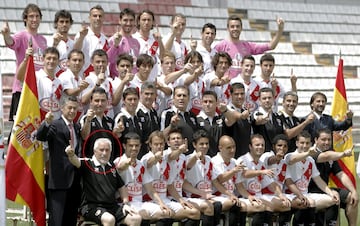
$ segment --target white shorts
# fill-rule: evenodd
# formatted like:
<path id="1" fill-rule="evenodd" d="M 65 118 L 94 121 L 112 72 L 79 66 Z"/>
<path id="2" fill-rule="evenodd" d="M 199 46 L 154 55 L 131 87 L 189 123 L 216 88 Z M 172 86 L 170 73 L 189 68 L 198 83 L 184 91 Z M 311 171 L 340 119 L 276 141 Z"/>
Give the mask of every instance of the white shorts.
<path id="1" fill-rule="evenodd" d="M 159 205 L 155 203 L 151 202 L 145 202 L 133 201 L 129 203 L 131 207 L 132 207 L 138 211 L 144 210 L 148 213 L 151 218 L 155 213 L 160 212 L 162 211 Z"/>
<path id="2" fill-rule="evenodd" d="M 165 205 L 166 205 L 172 210 L 176 213 L 180 210 L 184 209 L 182 205 L 178 202 L 174 201 L 169 200 L 171 199 L 161 197 L 161 198 Z"/>
<path id="3" fill-rule="evenodd" d="M 329 194 L 315 193 L 306 193 L 308 194 L 304 194 L 304 196 L 311 199 L 315 201 L 315 206 L 317 202 L 324 200 L 330 200 L 328 201 L 332 200 L 331 196 L 327 195 Z"/>

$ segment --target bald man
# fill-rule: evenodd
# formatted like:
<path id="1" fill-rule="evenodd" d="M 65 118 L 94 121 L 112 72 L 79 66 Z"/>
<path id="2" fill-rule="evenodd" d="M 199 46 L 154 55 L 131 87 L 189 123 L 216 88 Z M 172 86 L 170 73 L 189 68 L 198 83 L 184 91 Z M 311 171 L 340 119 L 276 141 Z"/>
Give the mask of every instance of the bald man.
<path id="1" fill-rule="evenodd" d="M 242 180 L 241 173 L 243 170 L 243 166 L 235 163 L 237 162 L 234 158 L 236 147 L 234 140 L 230 136 L 224 135 L 219 139 L 219 152 L 212 158 L 212 162 L 214 170 L 214 178 L 213 185 L 218 191 L 214 194 L 219 196 L 214 200 L 222 202 L 223 210 L 230 210 L 229 221 L 229 225 L 233 225 L 237 222 L 241 222 L 240 225 L 245 225 L 246 217 L 246 212 L 259 212 L 264 211 L 264 205 L 245 190 L 241 182 Z M 242 195 L 243 198 L 238 198 L 234 193 L 236 187 L 238 193 Z M 230 206 L 227 200 L 231 201 Z"/>

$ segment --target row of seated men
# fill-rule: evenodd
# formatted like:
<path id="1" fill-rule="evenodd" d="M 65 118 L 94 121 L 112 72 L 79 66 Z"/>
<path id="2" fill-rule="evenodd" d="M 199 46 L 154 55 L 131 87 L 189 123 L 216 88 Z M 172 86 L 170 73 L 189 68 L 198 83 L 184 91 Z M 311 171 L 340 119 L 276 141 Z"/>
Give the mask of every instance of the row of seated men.
<path id="1" fill-rule="evenodd" d="M 319 221 L 328 225 L 336 224 L 338 205 L 344 207 L 349 215 L 356 221 L 358 196 L 349 179 L 339 166 L 337 160 L 352 154 L 352 149 L 341 152 L 332 151 L 332 132 L 328 129 L 319 129 L 314 138 L 314 146 L 312 146 L 311 134 L 304 130 L 297 135 L 294 152 L 288 152 L 290 142 L 286 134 L 278 134 L 273 138 L 270 150 L 266 150 L 266 142 L 263 136 L 257 133 L 252 134 L 249 140 L 248 151 L 235 158 L 236 148 L 235 136 L 222 135 L 219 140 L 217 152 L 211 158 L 208 154 L 211 138 L 206 130 L 197 130 L 192 135 L 192 151 L 183 132 L 176 124 L 171 124 L 167 130 L 151 132 L 146 142 L 147 152 L 142 156 L 138 155 L 144 144 L 141 140 L 141 134 L 131 131 L 121 134 L 122 144 L 117 141 L 118 134 L 111 131 L 95 130 L 85 140 L 84 152 L 89 154 L 89 158 L 79 158 L 82 128 L 76 124 L 69 128 L 67 124 L 76 117 L 78 103 L 76 98 L 68 97 L 61 106 L 62 116 L 56 120 L 51 112 L 47 113 L 45 120 L 38 130 L 37 139 L 48 142 L 50 157 L 48 204 L 51 221 L 68 221 L 70 225 L 74 224 L 79 206 L 75 201 L 81 199 L 80 212 L 86 219 L 105 225 L 113 225 L 120 222 L 130 225 L 145 225 L 157 220 L 157 225 L 172 225 L 174 220 L 183 220 L 185 225 L 198 225 L 201 219 L 203 225 L 218 225 L 220 213 L 229 211 L 229 225 L 245 225 L 247 213 L 252 213 L 252 225 L 269 225 L 274 221 L 282 225 L 289 225 L 293 214 L 292 225 L 315 225 Z M 344 184 L 347 189 L 332 190 L 327 186 L 330 172 L 334 173 Z M 61 190 L 51 188 L 55 183 L 67 183 L 68 187 Z M 272 218 L 273 212 L 280 213 L 276 219 Z M 119 206 L 116 195 L 117 190 L 121 201 Z M 321 209 L 325 211 L 314 214 Z"/>

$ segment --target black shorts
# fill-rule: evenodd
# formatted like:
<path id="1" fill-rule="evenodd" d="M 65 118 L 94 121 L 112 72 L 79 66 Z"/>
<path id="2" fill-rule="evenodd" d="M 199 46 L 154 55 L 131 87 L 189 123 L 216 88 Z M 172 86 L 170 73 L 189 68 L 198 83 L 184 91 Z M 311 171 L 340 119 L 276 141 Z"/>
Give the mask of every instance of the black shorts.
<path id="1" fill-rule="evenodd" d="M 330 188 L 338 192 L 339 193 L 340 201 L 340 207 L 344 209 L 345 209 L 347 204 L 346 201 L 348 196 L 350 192 L 349 190 L 340 188 Z"/>
<path id="2" fill-rule="evenodd" d="M 127 216 L 123 214 L 123 204 L 117 204 L 119 205 L 109 206 L 109 207 L 86 205 L 80 208 L 81 213 L 83 217 L 87 220 L 95 222 L 100 225 L 101 225 L 101 216 L 106 212 L 111 213 L 114 217 L 115 215 L 116 223 L 119 223 Z"/>
<path id="3" fill-rule="evenodd" d="M 21 92 L 16 92 L 12 94 L 12 98 L 11 103 L 9 117 L 9 121 L 14 121 L 13 116 L 16 115 L 17 109 L 18 107 L 21 94 Z"/>

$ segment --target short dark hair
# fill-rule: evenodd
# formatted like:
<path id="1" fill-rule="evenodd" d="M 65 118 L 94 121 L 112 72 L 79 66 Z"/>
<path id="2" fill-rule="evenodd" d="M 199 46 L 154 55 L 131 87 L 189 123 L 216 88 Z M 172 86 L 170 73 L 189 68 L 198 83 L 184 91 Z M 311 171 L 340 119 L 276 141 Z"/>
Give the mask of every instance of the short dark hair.
<path id="1" fill-rule="evenodd" d="M 96 55 L 97 56 L 103 57 L 101 56 L 106 56 L 106 59 L 108 59 L 108 55 L 107 55 L 106 51 L 105 51 L 102 49 L 97 49 L 93 51 L 91 58 L 92 61 Z"/>
<path id="2" fill-rule="evenodd" d="M 272 143 L 273 145 L 278 144 L 276 143 L 280 140 L 287 141 L 285 142 L 289 143 L 289 141 L 288 137 L 284 134 L 278 134 L 272 139 Z"/>
<path id="3" fill-rule="evenodd" d="M 229 23 L 231 20 L 235 20 L 240 21 L 241 28 L 242 26 L 242 21 L 240 17 L 236 15 L 230 15 L 227 20 L 227 29 L 229 27 Z"/>
<path id="4" fill-rule="evenodd" d="M 92 92 L 91 99 L 92 101 L 94 94 L 105 94 L 106 98 L 107 99 L 108 99 L 108 95 L 106 91 L 101 87 L 95 87 Z"/>
<path id="5" fill-rule="evenodd" d="M 123 143 L 126 144 L 127 144 L 127 142 L 131 139 L 135 140 L 139 140 L 139 141 L 141 140 L 140 135 L 134 132 L 130 132 L 126 133 L 123 137 Z"/>
<path id="6" fill-rule="evenodd" d="M 178 85 L 180 86 L 176 86 L 173 91 L 173 95 L 175 95 L 175 94 L 178 89 L 182 89 L 187 90 L 188 95 L 190 95 L 190 91 L 188 86 L 182 85 Z"/>
<path id="7" fill-rule="evenodd" d="M 204 32 L 206 28 L 209 28 L 215 31 L 215 35 L 216 33 L 216 26 L 214 24 L 210 23 L 207 23 L 203 25 L 202 30 L 202 34 Z"/>
<path id="8" fill-rule="evenodd" d="M 284 101 L 286 97 L 289 96 L 293 96 L 297 98 L 298 100 L 298 96 L 296 92 L 291 91 L 287 91 L 287 93 L 286 91 L 283 97 Z"/>
<path id="9" fill-rule="evenodd" d="M 299 140 L 300 137 L 307 138 L 305 139 L 310 139 L 311 141 L 311 135 L 308 131 L 304 130 L 300 132 L 297 136 L 297 140 Z"/>
<path id="10" fill-rule="evenodd" d="M 207 90 L 203 92 L 202 97 L 204 97 L 206 95 L 210 95 L 214 97 L 217 102 L 218 98 L 216 92 L 212 90 Z"/>
<path id="11" fill-rule="evenodd" d="M 272 54 L 264 54 L 260 59 L 260 65 L 265 61 L 270 61 L 274 63 L 275 65 L 275 59 Z"/>
<path id="12" fill-rule="evenodd" d="M 140 54 L 137 58 L 136 65 L 138 68 L 142 65 L 150 65 L 152 68 L 154 65 L 154 61 L 152 57 L 150 55 L 146 54 Z"/>
<path id="13" fill-rule="evenodd" d="M 135 17 L 135 11 L 129 8 L 125 8 L 120 12 L 119 16 L 121 20 L 124 15 L 129 15 L 133 17 L 135 20 L 136 15 Z"/>
<path id="14" fill-rule="evenodd" d="M 141 94 L 144 90 L 148 89 L 152 89 L 156 90 L 156 86 L 153 82 L 147 81 L 145 81 L 141 86 Z"/>
<path id="15" fill-rule="evenodd" d="M 129 61 L 132 66 L 133 64 L 133 57 L 127 53 L 123 53 L 119 55 L 118 55 L 116 63 L 117 65 L 121 62 L 120 61 L 124 60 Z"/>
<path id="16" fill-rule="evenodd" d="M 133 87 L 129 87 L 125 89 L 123 93 L 123 99 L 124 99 L 129 95 L 137 95 L 138 98 L 139 96 L 139 94 L 137 89 Z"/>
<path id="17" fill-rule="evenodd" d="M 230 93 L 232 94 L 233 93 L 235 89 L 245 89 L 244 85 L 245 84 L 239 82 L 231 84 L 230 89 Z"/>
<path id="18" fill-rule="evenodd" d="M 69 11 L 62 9 L 64 10 L 60 10 L 56 12 L 54 19 L 54 28 L 57 29 L 57 22 L 58 22 L 60 18 L 65 18 L 70 20 L 70 24 L 73 24 L 73 21 L 71 13 Z"/>
<path id="19" fill-rule="evenodd" d="M 263 93 L 271 92 L 274 97 L 274 92 L 272 88 L 266 87 L 264 87 L 260 89 L 259 92 L 259 98 L 262 92 Z"/>
<path id="20" fill-rule="evenodd" d="M 255 64 L 255 58 L 251 55 L 247 55 L 243 57 L 241 61 L 242 64 L 245 60 L 250 60 L 254 62 Z"/>
<path id="21" fill-rule="evenodd" d="M 93 6 L 90 10 L 89 13 L 90 15 L 91 13 L 91 11 L 95 9 L 96 10 L 102 11 L 104 14 L 104 10 L 102 6 L 98 4 L 98 5 Z"/>
<path id="22" fill-rule="evenodd" d="M 325 133 L 331 135 L 332 135 L 332 131 L 330 129 L 326 128 L 320 128 L 322 129 L 318 129 L 315 134 L 315 137 L 316 139 L 320 137 L 321 134 Z"/>
<path id="23" fill-rule="evenodd" d="M 77 102 L 78 104 L 78 98 L 77 100 L 76 96 L 72 96 L 62 95 L 61 99 L 60 100 L 60 106 L 61 106 L 63 107 L 66 103 L 71 102 Z"/>
<path id="24" fill-rule="evenodd" d="M 208 132 L 202 129 L 198 130 L 193 133 L 193 143 L 195 143 L 195 144 L 202 138 L 207 138 L 208 140 L 210 139 L 209 136 Z"/>
<path id="25" fill-rule="evenodd" d="M 181 135 L 183 139 L 182 130 L 178 127 L 173 127 L 175 128 L 171 128 L 168 133 L 167 139 L 169 140 L 170 136 L 170 134 L 177 133 L 181 134 Z"/>
<path id="26" fill-rule="evenodd" d="M 67 60 L 70 60 L 73 54 L 78 54 L 82 55 L 82 56 L 84 60 L 85 56 L 84 53 L 80 50 L 76 49 L 72 49 L 68 54 L 67 58 L 69 59 Z"/>
<path id="27" fill-rule="evenodd" d="M 59 60 L 60 56 L 59 51 L 58 52 L 57 48 L 53 47 L 47 47 L 44 51 L 43 55 L 44 57 L 48 54 L 56 54 Z"/>
<path id="28" fill-rule="evenodd" d="M 27 19 L 28 15 L 30 11 L 38 12 L 40 16 L 40 19 L 42 19 L 42 13 L 40 8 L 35 4 L 30 3 L 30 4 L 27 5 L 24 9 L 22 14 L 22 18 L 24 22 L 24 26 L 26 26 L 27 25 L 25 19 Z"/>

